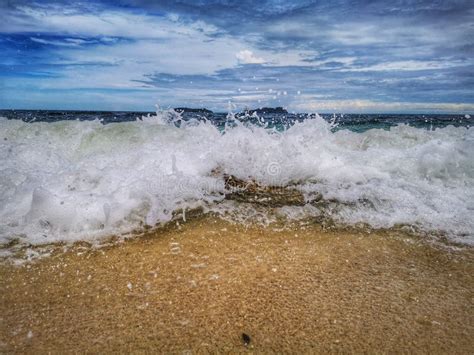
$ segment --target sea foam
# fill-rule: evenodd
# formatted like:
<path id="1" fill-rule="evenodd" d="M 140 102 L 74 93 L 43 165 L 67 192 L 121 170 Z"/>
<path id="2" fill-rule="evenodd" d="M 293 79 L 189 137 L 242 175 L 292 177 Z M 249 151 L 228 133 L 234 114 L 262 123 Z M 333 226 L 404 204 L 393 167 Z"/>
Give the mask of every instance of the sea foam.
<path id="1" fill-rule="evenodd" d="M 269 186 L 291 186 L 301 191 L 309 201 L 317 193 L 328 203 L 304 208 L 287 206 L 284 210 L 287 216 L 307 218 L 323 213 L 339 224 L 350 225 L 362 222 L 376 228 L 389 228 L 398 224 L 412 225 L 421 230 L 438 232 L 463 243 L 473 243 L 474 236 L 474 129 L 450 126 L 430 131 L 402 125 L 386 130 L 374 129 L 361 133 L 344 130 L 334 131 L 329 123 L 316 115 L 281 132 L 235 121 L 223 131 L 209 122 L 193 120 L 185 123 L 175 111 L 165 111 L 136 121 L 103 125 L 100 121 L 25 122 L 0 118 L 0 243 L 5 244 L 14 239 L 33 244 L 82 240 L 93 241 L 105 236 L 118 235 L 171 220 L 174 211 L 202 206 L 217 210 L 230 208 L 222 203 L 226 189 L 222 173 Z"/>

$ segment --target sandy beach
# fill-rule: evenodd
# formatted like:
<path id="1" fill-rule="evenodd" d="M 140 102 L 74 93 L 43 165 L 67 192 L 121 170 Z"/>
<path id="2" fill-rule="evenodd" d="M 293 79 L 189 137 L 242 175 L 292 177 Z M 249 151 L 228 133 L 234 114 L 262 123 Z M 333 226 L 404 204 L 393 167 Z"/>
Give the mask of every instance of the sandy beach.
<path id="1" fill-rule="evenodd" d="M 474 354 L 474 0 L 439 1 L 295 0 L 238 1 L 234 0 L 69 0 L 0 0 L 0 335 L 0 354 L 463 354 Z"/>
<path id="2" fill-rule="evenodd" d="M 327 231 L 316 225 L 281 230 L 268 227 L 234 225 L 214 217 L 202 217 L 180 225 L 173 224 L 163 229 L 110 246 L 97 249 L 78 244 L 64 253 L 60 247 L 49 257 L 19 267 L 3 263 L 0 267 L 1 290 L 0 301 L 0 353 L 66 353 L 159 352 L 163 353 L 244 352 L 298 352 L 314 353 L 337 352 L 376 352 L 471 353 L 474 348 L 473 283 L 473 249 L 437 245 L 396 232 Z"/>

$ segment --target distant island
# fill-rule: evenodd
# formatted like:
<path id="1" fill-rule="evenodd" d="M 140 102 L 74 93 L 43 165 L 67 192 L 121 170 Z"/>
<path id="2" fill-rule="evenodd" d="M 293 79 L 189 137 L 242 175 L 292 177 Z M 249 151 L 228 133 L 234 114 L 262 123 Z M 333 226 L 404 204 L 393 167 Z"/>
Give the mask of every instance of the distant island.
<path id="1" fill-rule="evenodd" d="M 196 113 L 209 114 L 213 114 L 213 111 L 203 108 L 192 108 L 182 107 L 178 107 L 173 109 L 181 113 Z"/>
<path id="2" fill-rule="evenodd" d="M 270 107 L 263 107 L 261 108 L 260 108 L 252 110 L 245 110 L 244 112 L 249 114 L 252 115 L 253 113 L 262 114 L 288 114 L 288 111 L 282 107 L 274 107 L 276 108 Z"/>
<path id="3" fill-rule="evenodd" d="M 255 109 L 246 109 L 242 111 L 243 114 L 247 114 L 251 115 L 255 113 L 258 114 L 288 114 L 288 111 L 282 107 L 262 107 Z M 174 110 L 181 113 L 197 113 L 209 115 L 213 114 L 214 112 L 208 109 L 202 108 L 177 107 Z"/>

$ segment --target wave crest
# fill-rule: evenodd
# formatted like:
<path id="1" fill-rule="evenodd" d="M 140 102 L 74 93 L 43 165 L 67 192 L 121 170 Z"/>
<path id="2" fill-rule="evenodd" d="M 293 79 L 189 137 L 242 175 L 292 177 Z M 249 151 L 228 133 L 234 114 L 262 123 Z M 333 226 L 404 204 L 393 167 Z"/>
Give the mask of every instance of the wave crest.
<path id="1" fill-rule="evenodd" d="M 227 177 L 232 176 L 235 180 L 252 182 L 258 200 L 269 198 L 267 207 L 293 207 L 288 201 L 299 201 L 298 205 L 311 204 L 307 217 L 324 212 L 340 223 L 349 224 L 365 223 L 376 228 L 385 228 L 400 224 L 410 224 L 425 230 L 442 231 L 462 242 L 471 243 L 474 238 L 474 224 L 471 215 L 474 210 L 474 130 L 461 127 L 448 127 L 431 131 L 400 125 L 387 130 L 373 129 L 360 133 L 344 130 L 334 131 L 332 125 L 317 115 L 295 124 L 283 131 L 244 121 L 230 115 L 223 131 L 207 120 L 184 120 L 179 113 L 170 110 L 143 117 L 135 122 L 126 122 L 104 125 L 97 121 L 66 121 L 51 123 L 0 119 L 2 129 L 0 144 L 0 243 L 6 243 L 13 238 L 19 238 L 27 243 L 38 244 L 60 241 L 91 240 L 107 235 L 127 233 L 143 226 L 169 221 L 176 210 L 202 206 L 216 210 L 230 193 Z M 283 187 L 292 197 L 279 198 L 262 195 L 262 187 Z M 244 203 L 249 191 L 234 192 L 233 199 Z M 312 201 L 330 201 L 333 207 Z"/>

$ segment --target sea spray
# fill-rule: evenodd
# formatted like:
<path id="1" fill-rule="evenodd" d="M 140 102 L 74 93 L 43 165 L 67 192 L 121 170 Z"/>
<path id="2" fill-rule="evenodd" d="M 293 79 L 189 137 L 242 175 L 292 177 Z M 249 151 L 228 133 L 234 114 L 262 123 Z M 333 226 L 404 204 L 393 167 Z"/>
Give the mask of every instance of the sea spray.
<path id="1" fill-rule="evenodd" d="M 311 218 L 322 215 L 342 225 L 363 223 L 379 229 L 401 224 L 411 225 L 421 230 L 440 233 L 465 243 L 472 243 L 474 239 L 474 223 L 471 217 L 474 210 L 474 131 L 470 128 L 449 126 L 433 130 L 419 129 L 403 124 L 385 129 L 371 129 L 358 133 L 348 130 L 339 130 L 318 115 L 312 115 L 283 129 L 241 118 L 229 113 L 224 127 L 203 119 L 183 119 L 181 114 L 172 109 L 145 116 L 133 122 L 123 122 L 104 125 L 99 121 L 25 122 L 0 118 L 0 243 L 4 244 L 15 238 L 25 243 L 40 244 L 61 241 L 94 240 L 106 236 L 128 233 L 171 220 L 176 212 L 191 208 L 203 207 L 208 210 L 228 212 L 231 205 L 236 219 L 241 211 L 249 211 L 249 201 L 236 201 L 229 206 L 225 175 L 264 187 L 276 187 L 300 191 L 307 206 L 268 206 L 268 219 L 272 221 L 275 208 L 282 209 L 289 218 Z"/>

